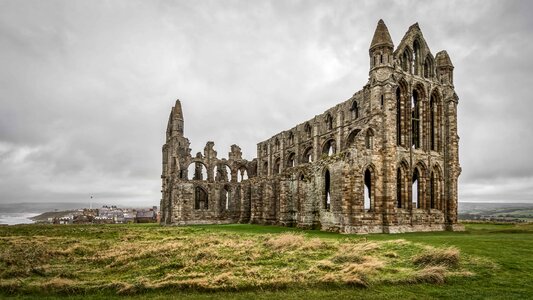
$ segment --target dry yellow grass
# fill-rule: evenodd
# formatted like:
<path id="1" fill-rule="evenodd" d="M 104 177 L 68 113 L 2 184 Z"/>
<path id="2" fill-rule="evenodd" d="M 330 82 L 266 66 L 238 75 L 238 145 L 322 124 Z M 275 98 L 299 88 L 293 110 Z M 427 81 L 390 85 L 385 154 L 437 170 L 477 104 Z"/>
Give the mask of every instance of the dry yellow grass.
<path id="1" fill-rule="evenodd" d="M 275 250 L 283 251 L 294 250 L 302 246 L 306 242 L 302 234 L 292 233 L 284 233 L 282 234 L 270 237 L 265 243 L 265 245 Z"/>
<path id="2" fill-rule="evenodd" d="M 350 238 L 338 240 L 311 238 L 302 233 L 290 233 L 259 235 L 217 234 L 207 231 L 183 228 L 176 229 L 180 234 L 158 238 L 161 234 L 157 231 L 168 229 L 155 227 L 155 233 L 148 231 L 135 234 L 127 230 L 121 235 L 109 239 L 35 236 L 0 237 L 0 290 L 12 292 L 23 292 L 37 288 L 53 293 L 65 293 L 106 289 L 118 294 L 132 294 L 140 292 L 165 289 L 178 290 L 226 290 L 283 288 L 288 286 L 343 285 L 366 287 L 382 282 L 421 282 L 442 283 L 449 275 L 458 276 L 469 270 L 457 269 L 460 255 L 456 248 L 437 249 L 401 240 L 389 241 L 368 241 L 363 238 Z"/>
<path id="3" fill-rule="evenodd" d="M 423 252 L 413 258 L 413 262 L 418 265 L 431 266 L 444 266 L 452 268 L 458 266 L 460 258 L 460 253 L 457 248 L 451 247 L 445 249 L 441 249 L 432 247 L 427 247 Z"/>

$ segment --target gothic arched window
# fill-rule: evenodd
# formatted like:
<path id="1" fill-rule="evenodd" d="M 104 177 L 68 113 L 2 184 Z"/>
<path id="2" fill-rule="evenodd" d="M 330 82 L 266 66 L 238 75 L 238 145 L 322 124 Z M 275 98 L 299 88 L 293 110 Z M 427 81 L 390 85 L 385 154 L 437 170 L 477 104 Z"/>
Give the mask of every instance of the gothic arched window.
<path id="1" fill-rule="evenodd" d="M 358 105 L 356 101 L 353 101 L 352 105 L 350 110 L 351 112 L 352 119 L 358 119 L 359 117 L 359 110 Z"/>

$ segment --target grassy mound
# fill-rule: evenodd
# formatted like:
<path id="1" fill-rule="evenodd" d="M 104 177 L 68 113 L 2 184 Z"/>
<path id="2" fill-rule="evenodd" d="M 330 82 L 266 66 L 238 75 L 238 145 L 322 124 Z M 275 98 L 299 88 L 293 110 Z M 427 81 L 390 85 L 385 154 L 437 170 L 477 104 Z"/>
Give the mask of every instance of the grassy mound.
<path id="1" fill-rule="evenodd" d="M 255 232 L 225 232 L 207 227 L 165 227 L 140 225 L 61 226 L 32 225 L 4 228 L 0 232 L 0 292 L 7 294 L 88 294 L 102 291 L 117 294 L 134 294 L 152 291 L 221 291 L 276 290 L 294 286 L 308 287 L 325 286 L 352 286 L 366 288 L 378 284 L 430 283 L 441 284 L 451 277 L 463 277 L 473 275 L 468 268 L 477 262 L 462 256 L 457 248 L 440 248 L 401 239 L 370 241 L 363 237 L 312 237 L 303 232 L 294 231 L 264 234 Z"/>

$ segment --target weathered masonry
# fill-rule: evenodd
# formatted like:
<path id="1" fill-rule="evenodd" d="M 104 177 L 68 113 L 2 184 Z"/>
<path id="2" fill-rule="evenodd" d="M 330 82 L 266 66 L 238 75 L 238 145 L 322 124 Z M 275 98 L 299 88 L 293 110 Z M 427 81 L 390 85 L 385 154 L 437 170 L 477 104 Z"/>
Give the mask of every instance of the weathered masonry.
<path id="1" fill-rule="evenodd" d="M 308 120 L 257 144 L 257 157 L 250 161 L 242 158 L 240 147 L 233 145 L 227 159 L 217 157 L 213 142 L 207 142 L 203 152 L 192 156 L 189 141 L 184 135 L 184 119 L 179 99 L 171 110 L 163 153 L 161 224 L 204 224 L 241 223 L 275 224 L 349 233 L 387 233 L 421 231 L 461 230 L 462 226 L 457 223 L 457 181 L 461 170 L 458 157 L 457 112 L 458 99 L 453 86 L 453 66 L 446 51 L 438 52 L 434 57 L 425 41 L 418 24 L 411 25 L 396 50 L 385 24 L 380 19 L 370 46 L 369 82 L 349 99 Z"/>

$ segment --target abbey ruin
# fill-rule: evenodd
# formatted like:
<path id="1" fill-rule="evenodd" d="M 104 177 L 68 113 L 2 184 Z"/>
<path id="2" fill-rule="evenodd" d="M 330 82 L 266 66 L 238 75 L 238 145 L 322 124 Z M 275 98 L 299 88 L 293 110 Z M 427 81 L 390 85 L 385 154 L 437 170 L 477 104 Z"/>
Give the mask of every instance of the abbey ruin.
<path id="1" fill-rule="evenodd" d="M 189 141 L 184 135 L 184 118 L 179 99 L 170 113 L 163 152 L 161 223 L 174 225 L 242 223 L 275 224 L 349 233 L 390 233 L 418 231 L 462 230 L 462 226 L 457 223 L 458 177 L 461 171 L 458 154 L 457 113 L 458 98 L 453 85 L 453 65 L 446 51 L 432 54 L 417 23 L 411 26 L 396 49 L 384 22 L 380 19 L 370 45 L 370 67 L 368 83 L 349 99 L 308 120 L 257 144 L 257 157 L 252 160 L 243 159 L 239 146 L 233 145 L 227 159 L 217 157 L 213 142 L 207 142 L 203 152 L 192 156 Z"/>

